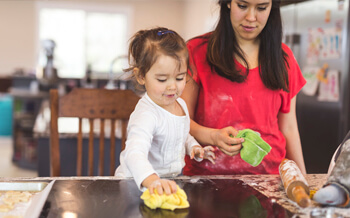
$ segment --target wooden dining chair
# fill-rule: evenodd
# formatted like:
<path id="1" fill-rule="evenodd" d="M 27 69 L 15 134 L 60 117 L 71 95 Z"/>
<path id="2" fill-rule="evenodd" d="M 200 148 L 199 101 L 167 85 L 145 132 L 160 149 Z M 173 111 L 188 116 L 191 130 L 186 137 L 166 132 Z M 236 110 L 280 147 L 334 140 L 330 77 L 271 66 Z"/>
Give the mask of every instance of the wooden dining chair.
<path id="1" fill-rule="evenodd" d="M 99 156 L 98 167 L 99 175 L 104 175 L 105 127 L 106 120 L 110 120 L 111 125 L 110 142 L 110 175 L 113 175 L 115 170 L 115 134 L 116 130 L 115 125 L 117 120 L 121 120 L 121 149 L 122 151 L 125 147 L 127 122 L 140 97 L 130 90 L 118 90 L 96 89 L 75 88 L 71 92 L 64 96 L 60 97 L 57 89 L 50 89 L 50 108 L 51 112 L 50 135 L 50 154 L 51 176 L 61 176 L 60 151 L 58 125 L 58 117 L 77 117 L 79 121 L 79 128 L 77 136 L 77 167 L 76 172 L 77 176 L 82 176 L 83 144 L 82 120 L 87 118 L 89 122 L 88 163 L 88 175 L 92 177 L 93 171 L 94 155 L 93 150 L 94 146 L 93 142 L 94 138 L 94 119 L 100 119 L 99 150 Z"/>

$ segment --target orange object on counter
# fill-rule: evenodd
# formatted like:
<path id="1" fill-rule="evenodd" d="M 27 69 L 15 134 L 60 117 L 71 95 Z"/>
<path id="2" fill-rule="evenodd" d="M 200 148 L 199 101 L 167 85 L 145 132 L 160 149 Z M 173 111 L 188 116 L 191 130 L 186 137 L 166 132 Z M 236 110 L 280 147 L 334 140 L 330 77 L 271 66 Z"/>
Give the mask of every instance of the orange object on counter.
<path id="1" fill-rule="evenodd" d="M 300 170 L 294 161 L 288 159 L 284 159 L 281 163 L 279 167 L 279 171 L 282 182 L 286 193 L 289 199 L 296 202 L 299 206 L 303 207 L 307 207 L 310 205 L 311 201 L 309 195 L 309 187 L 307 182 Z"/>

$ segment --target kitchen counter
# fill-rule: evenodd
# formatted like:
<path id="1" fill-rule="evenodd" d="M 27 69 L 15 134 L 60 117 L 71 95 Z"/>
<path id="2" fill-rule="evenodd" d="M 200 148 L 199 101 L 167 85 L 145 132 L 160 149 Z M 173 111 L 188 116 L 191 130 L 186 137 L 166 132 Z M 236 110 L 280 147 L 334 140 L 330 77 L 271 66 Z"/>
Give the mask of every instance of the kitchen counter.
<path id="1" fill-rule="evenodd" d="M 132 217 L 149 217 L 165 215 L 175 217 L 203 217 L 204 213 L 208 217 L 213 214 L 224 216 L 235 217 L 247 208 L 252 212 L 252 205 L 256 210 L 266 214 L 270 217 L 311 217 L 316 213 L 324 213 L 322 217 L 326 217 L 325 213 L 333 213 L 333 217 L 350 217 L 350 209 L 338 208 L 330 207 L 324 208 L 312 201 L 312 206 L 308 208 L 301 208 L 295 203 L 288 199 L 284 191 L 279 175 L 236 175 L 234 176 L 195 176 L 193 177 L 181 176 L 174 178 L 178 185 L 184 189 L 187 194 L 190 205 L 190 209 L 175 210 L 174 212 L 161 210 L 151 210 L 145 206 L 139 198 L 141 194 L 133 180 L 119 180 L 114 177 L 67 177 L 15 178 L 0 178 L 0 181 L 47 181 L 56 180 L 42 212 L 43 217 L 60 217 L 66 212 L 74 213 L 79 217 L 89 214 L 89 217 L 106 217 L 105 215 L 113 216 Z M 310 174 L 306 176 L 311 190 L 318 190 L 325 182 L 327 178 L 327 174 Z M 254 204 L 249 204 L 248 199 L 258 199 L 259 203 L 259 208 Z"/>

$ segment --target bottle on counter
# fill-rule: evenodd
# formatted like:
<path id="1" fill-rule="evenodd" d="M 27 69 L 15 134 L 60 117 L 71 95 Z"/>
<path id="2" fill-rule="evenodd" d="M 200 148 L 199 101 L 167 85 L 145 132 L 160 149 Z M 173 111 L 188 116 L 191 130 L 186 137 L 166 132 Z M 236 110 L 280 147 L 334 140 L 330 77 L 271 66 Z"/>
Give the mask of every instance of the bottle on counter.
<path id="1" fill-rule="evenodd" d="M 86 72 L 84 80 L 82 82 L 82 87 L 87 88 L 96 88 L 96 86 L 93 80 L 92 79 L 92 73 L 91 64 L 88 64 L 86 70 Z"/>

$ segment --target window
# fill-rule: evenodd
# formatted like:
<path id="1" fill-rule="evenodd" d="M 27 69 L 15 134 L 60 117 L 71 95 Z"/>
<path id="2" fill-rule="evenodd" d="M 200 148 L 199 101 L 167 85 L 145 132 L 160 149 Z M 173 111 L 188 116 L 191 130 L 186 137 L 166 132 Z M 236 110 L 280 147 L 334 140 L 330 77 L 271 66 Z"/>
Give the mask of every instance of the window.
<path id="1" fill-rule="evenodd" d="M 82 2 L 81 4 L 55 3 L 39 4 L 38 11 L 39 35 L 39 46 L 42 40 L 50 39 L 54 41 L 56 45 L 54 49 L 54 64 L 57 69 L 58 76 L 62 78 L 84 78 L 86 69 L 90 65 L 94 77 L 101 77 L 105 78 L 111 66 L 112 60 L 118 56 L 127 54 L 128 19 L 129 9 L 119 7 L 113 3 L 113 5 L 89 4 Z M 113 68 L 121 70 L 120 63 L 116 63 Z M 43 62 L 42 54 L 38 61 Z"/>

